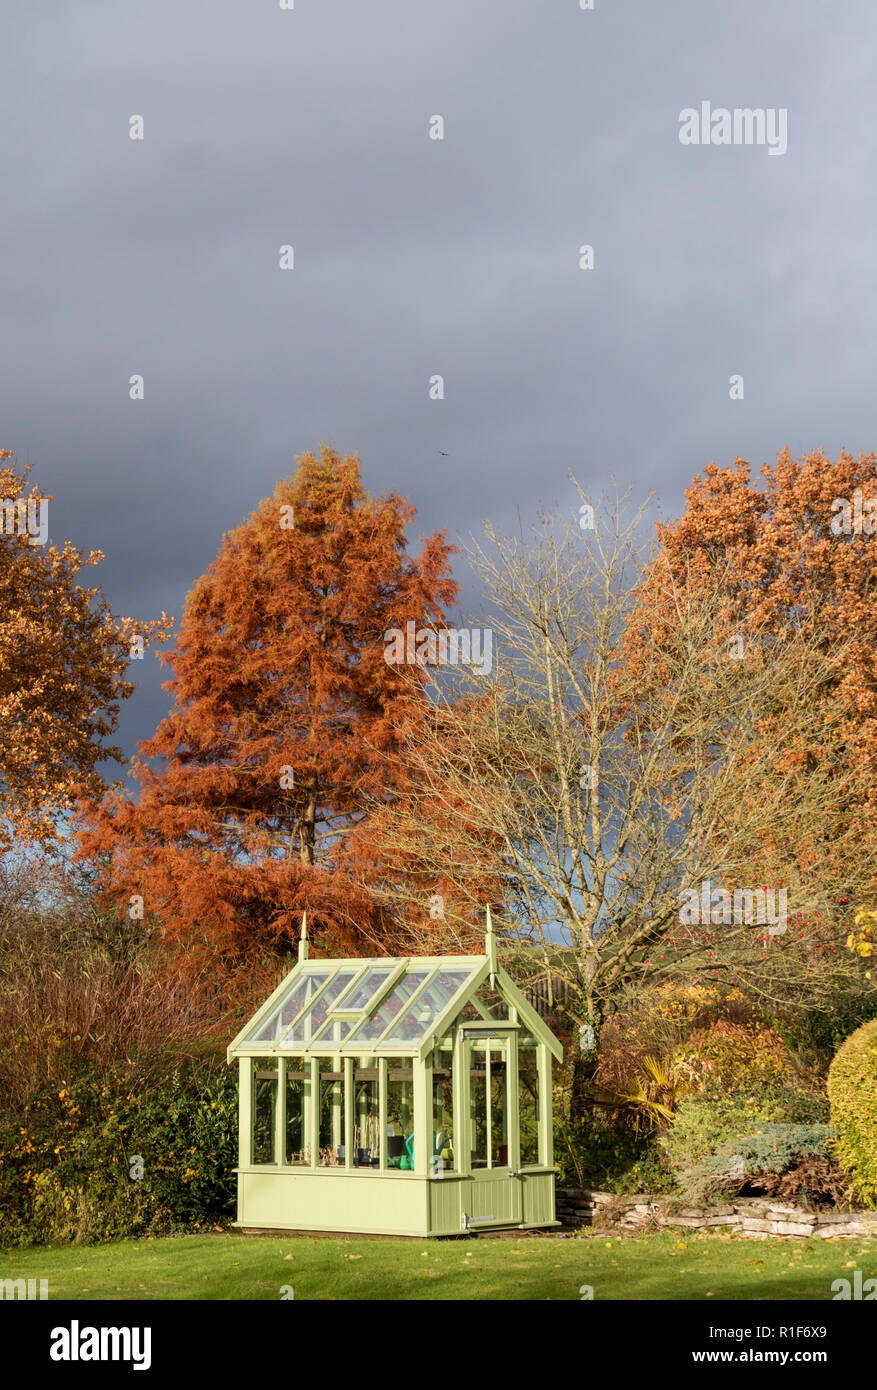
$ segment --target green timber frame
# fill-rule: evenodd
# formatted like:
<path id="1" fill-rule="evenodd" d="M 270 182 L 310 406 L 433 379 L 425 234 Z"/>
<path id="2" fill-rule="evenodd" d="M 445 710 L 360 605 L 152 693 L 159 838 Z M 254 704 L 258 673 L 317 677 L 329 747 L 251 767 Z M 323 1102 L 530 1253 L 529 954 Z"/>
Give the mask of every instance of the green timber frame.
<path id="1" fill-rule="evenodd" d="M 237 1225 L 241 1228 L 441 1236 L 476 1230 L 555 1227 L 551 1060 L 563 1058 L 561 1045 L 499 964 L 489 913 L 484 955 L 394 958 L 309 960 L 305 921 L 297 964 L 229 1046 L 228 1062 L 237 1061 L 240 1079 L 240 1123 Z"/>

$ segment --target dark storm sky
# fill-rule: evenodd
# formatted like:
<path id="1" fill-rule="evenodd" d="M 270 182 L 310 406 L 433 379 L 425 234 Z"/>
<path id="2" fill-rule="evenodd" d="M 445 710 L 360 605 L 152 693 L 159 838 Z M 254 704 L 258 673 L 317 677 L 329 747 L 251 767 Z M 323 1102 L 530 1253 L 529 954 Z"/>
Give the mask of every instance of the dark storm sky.
<path id="1" fill-rule="evenodd" d="M 447 526 L 453 538 L 478 529 L 483 516 L 515 528 L 543 502 L 575 507 L 567 472 L 596 490 L 611 475 L 657 493 L 665 515 L 680 510 L 683 488 L 708 461 L 772 458 L 780 447 L 867 450 L 875 446 L 875 221 L 877 11 L 872 3 L 754 0 L 725 6 L 697 0 L 598 0 L 590 13 L 573 0 L 300 0 L 287 12 L 274 0 L 30 0 L 3 13 L 0 97 L 0 444 L 33 461 L 40 488 L 52 494 L 51 539 L 107 552 L 97 576 L 116 610 L 141 617 L 180 612 L 185 595 L 221 540 L 293 467 L 294 456 L 326 439 L 342 452 L 359 451 L 369 490 L 399 489 L 418 506 L 417 532 Z M 684 146 L 678 140 L 680 110 L 708 99 L 715 106 L 788 109 L 788 150 Z M 168 708 L 154 655 L 131 672 L 142 683 L 124 713 L 120 737 L 130 750 Z M 579 244 L 594 244 L 595 270 L 578 269 Z M 445 376 L 445 400 L 428 399 L 430 374 Z M 294 244 L 295 270 L 279 270 L 279 247 Z M 745 400 L 728 399 L 732 373 L 745 377 Z M 129 140 L 129 117 L 144 116 L 145 140 Z M 128 380 L 144 375 L 145 400 L 130 401 Z M 445 140 L 428 139 L 429 117 L 444 117 Z"/>

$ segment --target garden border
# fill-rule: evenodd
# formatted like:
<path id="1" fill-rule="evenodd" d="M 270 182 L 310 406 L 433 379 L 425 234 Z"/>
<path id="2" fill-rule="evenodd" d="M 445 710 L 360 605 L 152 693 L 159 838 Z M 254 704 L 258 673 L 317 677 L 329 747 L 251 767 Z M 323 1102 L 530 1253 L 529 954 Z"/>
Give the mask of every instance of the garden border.
<path id="1" fill-rule="evenodd" d="M 712 1230 L 724 1228 L 730 1232 L 763 1237 L 777 1236 L 839 1238 L 877 1237 L 877 1211 L 817 1211 L 768 1198 L 738 1198 L 722 1204 L 700 1206 L 685 1203 L 682 1199 L 651 1194 L 621 1195 L 596 1190 L 558 1187 L 556 1191 L 556 1217 L 566 1229 L 586 1226 L 623 1231 L 644 1231 L 674 1228 Z"/>

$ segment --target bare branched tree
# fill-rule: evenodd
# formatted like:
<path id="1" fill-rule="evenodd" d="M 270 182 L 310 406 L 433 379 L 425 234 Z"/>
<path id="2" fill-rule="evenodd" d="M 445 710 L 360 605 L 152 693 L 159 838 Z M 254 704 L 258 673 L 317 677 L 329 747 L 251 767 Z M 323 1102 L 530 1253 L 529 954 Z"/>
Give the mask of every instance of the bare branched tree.
<path id="1" fill-rule="evenodd" d="M 495 660 L 491 670 L 437 671 L 430 715 L 411 729 L 405 751 L 414 784 L 401 798 L 376 809 L 371 828 L 383 841 L 389 871 L 373 889 L 397 901 L 416 897 L 412 884 L 425 873 L 436 883 L 442 907 L 415 938 L 414 949 L 466 947 L 488 876 L 507 942 L 529 948 L 535 973 L 541 960 L 566 979 L 570 1022 L 579 1026 L 575 1072 L 580 1099 L 595 1062 L 601 1018 L 632 981 L 661 973 L 718 971 L 771 997 L 805 984 L 819 992 L 856 966 L 846 956 L 803 944 L 795 923 L 823 909 L 835 893 L 854 893 L 862 867 L 843 852 L 847 841 L 837 784 L 841 745 L 814 760 L 812 702 L 847 658 L 847 638 L 810 620 L 775 641 L 730 627 L 722 573 L 691 586 L 666 573 L 673 621 L 643 621 L 640 608 L 647 553 L 639 541 L 641 516 L 627 517 L 627 498 L 615 492 L 593 508 L 583 493 L 581 516 L 543 515 L 530 539 L 501 535 L 488 523 L 470 558 L 488 593 Z M 716 909 L 709 894 L 717 890 L 728 894 Z"/>

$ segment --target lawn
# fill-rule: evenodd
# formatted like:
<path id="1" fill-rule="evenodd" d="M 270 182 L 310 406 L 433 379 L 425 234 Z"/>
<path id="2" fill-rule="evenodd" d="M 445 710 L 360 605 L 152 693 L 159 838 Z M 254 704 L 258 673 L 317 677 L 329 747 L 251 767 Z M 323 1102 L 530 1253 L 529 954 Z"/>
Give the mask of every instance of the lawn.
<path id="1" fill-rule="evenodd" d="M 865 1278 L 877 1276 L 877 1241 L 769 1240 L 714 1234 L 662 1232 L 651 1236 L 623 1237 L 591 1232 L 580 1238 L 463 1239 L 428 1242 L 347 1238 L 200 1236 L 121 1242 L 99 1246 L 45 1247 L 0 1252 L 0 1278 L 48 1278 L 50 1299 L 97 1300 L 276 1300 L 294 1293 L 295 1300 L 580 1300 L 582 1285 L 591 1285 L 595 1300 L 831 1300 L 831 1282 L 861 1268 Z"/>

